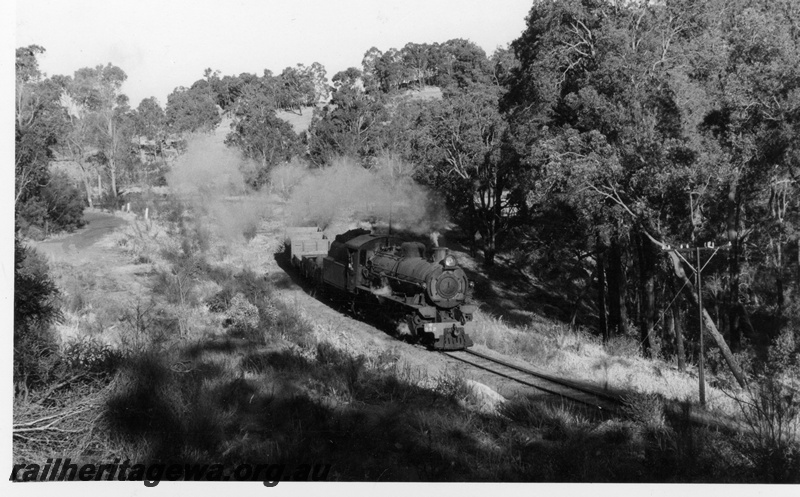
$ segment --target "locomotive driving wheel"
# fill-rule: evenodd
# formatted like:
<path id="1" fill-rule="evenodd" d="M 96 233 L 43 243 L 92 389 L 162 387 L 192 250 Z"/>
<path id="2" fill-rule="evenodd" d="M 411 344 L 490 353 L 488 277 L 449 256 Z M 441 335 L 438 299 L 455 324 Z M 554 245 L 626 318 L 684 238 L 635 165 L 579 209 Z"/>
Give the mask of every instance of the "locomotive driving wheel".
<path id="1" fill-rule="evenodd" d="M 428 334 L 424 332 L 424 321 L 419 315 L 413 314 L 409 314 L 406 318 L 407 323 L 412 337 L 414 342 L 420 341 L 424 343 L 428 341 Z"/>
<path id="2" fill-rule="evenodd" d="M 406 315 L 406 322 L 408 326 L 409 331 L 415 342 L 419 337 L 419 333 L 417 329 L 417 325 L 418 317 L 411 315 Z"/>

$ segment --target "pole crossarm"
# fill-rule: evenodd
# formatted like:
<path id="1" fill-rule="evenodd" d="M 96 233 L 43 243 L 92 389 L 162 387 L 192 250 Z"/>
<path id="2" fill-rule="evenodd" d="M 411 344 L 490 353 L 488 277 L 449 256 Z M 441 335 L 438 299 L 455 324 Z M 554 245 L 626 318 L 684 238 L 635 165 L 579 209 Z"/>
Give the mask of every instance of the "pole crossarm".
<path id="1" fill-rule="evenodd" d="M 719 246 L 715 246 L 714 242 L 707 242 L 702 246 L 695 246 L 693 247 L 688 244 L 681 244 L 676 247 L 668 245 L 662 245 L 662 251 L 671 251 L 677 255 L 694 271 L 696 279 L 699 331 L 699 343 L 700 347 L 699 362 L 699 399 L 701 405 L 705 405 L 706 401 L 705 389 L 704 346 L 704 324 L 702 290 L 702 272 L 720 249 L 726 249 L 731 247 L 730 241 L 727 245 Z M 713 253 L 707 259 L 705 263 L 701 265 L 701 251 L 713 249 Z M 696 255 L 696 268 L 689 261 L 681 252 Z"/>
<path id="2" fill-rule="evenodd" d="M 730 243 L 717 247 L 711 241 L 700 247 L 684 244 L 673 245 L 657 239 L 646 230 L 642 230 L 644 235 L 663 252 L 669 255 L 676 278 L 683 283 L 682 289 L 690 303 L 698 306 L 700 316 L 702 320 L 701 337 L 706 333 L 709 333 L 720 350 L 725 361 L 728 365 L 741 388 L 746 386 L 746 379 L 724 339 L 717 328 L 713 320 L 706 310 L 702 309 L 701 294 L 702 289 L 697 287 L 697 283 L 693 285 L 684 268 L 684 263 L 694 271 L 696 278 L 706 266 L 699 263 L 699 253 L 704 250 L 714 250 L 710 259 L 720 250 L 730 248 Z M 693 251 L 698 257 L 697 269 L 683 256 L 682 252 L 691 254 Z"/>

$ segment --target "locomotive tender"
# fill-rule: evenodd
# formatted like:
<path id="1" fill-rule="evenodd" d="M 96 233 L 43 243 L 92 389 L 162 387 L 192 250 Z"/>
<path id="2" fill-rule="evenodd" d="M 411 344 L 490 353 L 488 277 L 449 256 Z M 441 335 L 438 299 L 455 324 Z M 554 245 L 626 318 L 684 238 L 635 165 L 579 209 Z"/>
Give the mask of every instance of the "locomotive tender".
<path id="1" fill-rule="evenodd" d="M 377 235 L 362 229 L 350 230 L 330 240 L 315 228 L 288 228 L 287 233 L 289 254 L 292 264 L 303 277 L 312 281 L 319 288 L 332 291 L 346 297 L 354 311 L 362 310 L 381 313 L 396 321 L 405 321 L 412 336 L 435 350 L 460 350 L 474 345 L 468 333 L 474 327 L 473 316 L 477 306 L 466 302 L 471 284 L 465 274 L 445 248 L 434 247 L 430 257 L 426 257 L 426 247 L 423 243 L 406 241 L 387 235 Z"/>

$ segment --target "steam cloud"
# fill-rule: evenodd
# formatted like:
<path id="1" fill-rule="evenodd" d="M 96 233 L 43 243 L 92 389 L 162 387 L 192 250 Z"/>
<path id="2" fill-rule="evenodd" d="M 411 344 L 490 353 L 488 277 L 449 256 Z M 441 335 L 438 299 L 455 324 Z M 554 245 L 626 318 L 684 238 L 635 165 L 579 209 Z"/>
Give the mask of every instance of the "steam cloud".
<path id="1" fill-rule="evenodd" d="M 260 195 L 243 196 L 247 189 L 241 170 L 248 165 L 235 150 L 226 147 L 220 138 L 214 135 L 195 135 L 188 141 L 186 153 L 177 159 L 166 177 L 169 186 L 185 200 L 214 227 L 218 234 L 228 239 L 252 236 L 265 212 L 266 203 Z"/>
<path id="2" fill-rule="evenodd" d="M 244 192 L 245 184 L 240 168 L 243 162 L 238 153 L 228 148 L 213 135 L 196 135 L 189 139 L 186 152 L 177 158 L 166 178 L 169 185 L 172 189 L 184 195 L 195 196 L 210 196 L 231 195 Z"/>
<path id="3" fill-rule="evenodd" d="M 329 167 L 311 172 L 294 189 L 287 203 L 288 225 L 316 225 L 329 231 L 340 232 L 363 224 L 388 226 L 423 234 L 445 227 L 448 218 L 443 203 L 424 187 L 413 180 L 413 166 L 393 156 L 384 156 L 370 169 L 366 169 L 353 160 L 344 158 L 337 160 Z"/>

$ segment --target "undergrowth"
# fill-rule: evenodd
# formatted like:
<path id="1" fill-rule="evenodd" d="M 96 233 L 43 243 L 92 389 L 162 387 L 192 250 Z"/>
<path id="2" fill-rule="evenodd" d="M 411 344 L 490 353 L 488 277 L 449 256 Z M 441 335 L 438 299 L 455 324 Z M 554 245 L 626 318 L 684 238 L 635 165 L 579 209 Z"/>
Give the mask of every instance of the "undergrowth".
<path id="1" fill-rule="evenodd" d="M 460 369 L 430 377 L 406 364 L 392 351 L 354 353 L 318 331 L 313 318 L 278 297 L 276 283 L 251 269 L 224 265 L 214 259 L 216 240 L 203 229 L 177 228 L 187 218 L 170 210 L 172 238 L 156 240 L 144 231 L 126 241 L 132 260 L 151 265 L 149 294 L 121 306 L 102 306 L 105 284 L 88 272 L 78 272 L 65 287 L 64 307 L 80 332 L 77 339 L 62 342 L 55 357 L 61 369 L 47 384 L 16 393 L 14 405 L 14 462 L 40 462 L 49 457 L 69 457 L 76 462 L 105 462 L 118 458 L 142 462 L 218 463 L 227 465 L 272 463 L 299 464 L 311 461 L 332 464 L 328 479 L 359 481 L 560 481 L 583 482 L 792 481 L 797 447 L 785 436 L 779 445 L 747 440 L 692 426 L 685 417 L 666 413 L 661 395 L 630 395 L 626 413 L 605 418 L 551 398 L 510 398 L 494 411 L 481 407 Z M 594 340 L 557 326 L 536 334 L 503 327 L 500 321 L 483 320 L 474 340 L 497 350 L 528 355 L 543 364 L 569 364 L 573 357 L 591 357 L 603 350 L 609 375 L 620 363 L 625 343 L 606 351 Z M 775 406 L 785 398 L 785 391 L 762 390 L 764 402 L 752 404 Z M 791 418 L 794 400 L 782 412 L 783 419 Z M 756 408 L 754 420 L 772 411 Z"/>

